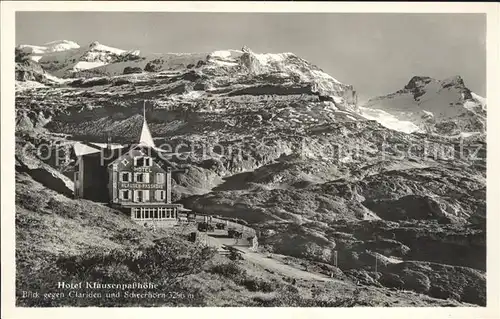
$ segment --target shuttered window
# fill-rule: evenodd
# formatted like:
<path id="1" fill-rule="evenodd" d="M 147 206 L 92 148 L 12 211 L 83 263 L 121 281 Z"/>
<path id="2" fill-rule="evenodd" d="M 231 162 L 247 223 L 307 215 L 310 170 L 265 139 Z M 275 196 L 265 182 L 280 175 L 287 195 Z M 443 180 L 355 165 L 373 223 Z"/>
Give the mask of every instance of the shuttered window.
<path id="1" fill-rule="evenodd" d="M 141 202 L 142 200 L 142 191 L 140 190 L 134 190 L 134 196 L 133 201 L 136 202 Z"/>
<path id="2" fill-rule="evenodd" d="M 130 172 L 121 172 L 120 175 L 120 181 L 123 182 L 131 182 L 132 177 L 132 173 Z"/>
<path id="3" fill-rule="evenodd" d="M 165 199 L 165 191 L 163 190 L 156 190 L 155 193 L 155 199 L 159 201 L 164 201 Z"/>
<path id="4" fill-rule="evenodd" d="M 149 183 L 150 181 L 150 174 L 148 173 L 134 173 L 135 179 L 134 177 L 135 182 L 140 183 Z"/>
<path id="5" fill-rule="evenodd" d="M 137 156 L 139 157 L 134 157 L 134 166 L 139 167 L 151 167 L 153 164 L 152 158 L 151 157 L 147 157 Z"/>
<path id="6" fill-rule="evenodd" d="M 134 190 L 133 197 L 133 201 L 136 202 L 145 202 L 149 201 L 150 197 L 150 191 L 148 190 Z"/>
<path id="7" fill-rule="evenodd" d="M 123 200 L 131 200 L 132 195 L 132 191 L 130 190 L 129 190 L 124 189 L 120 190 L 120 199 Z"/>
<path id="8" fill-rule="evenodd" d="M 138 167 L 142 167 L 144 164 L 144 158 L 142 157 L 134 157 L 134 166 Z"/>
<path id="9" fill-rule="evenodd" d="M 157 185 L 158 184 L 164 184 L 165 182 L 165 174 L 163 173 L 156 173 L 156 177 L 155 177 Z"/>

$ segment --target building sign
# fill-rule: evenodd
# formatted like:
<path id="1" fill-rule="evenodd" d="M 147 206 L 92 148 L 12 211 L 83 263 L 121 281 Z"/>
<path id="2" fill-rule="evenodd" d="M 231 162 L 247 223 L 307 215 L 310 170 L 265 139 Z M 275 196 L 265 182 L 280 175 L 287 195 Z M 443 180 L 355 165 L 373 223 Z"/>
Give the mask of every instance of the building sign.
<path id="1" fill-rule="evenodd" d="M 152 171 L 150 167 L 134 167 L 134 172 L 151 173 Z"/>
<path id="2" fill-rule="evenodd" d="M 139 183 L 121 183 L 121 188 L 136 189 L 163 189 L 165 185 L 161 184 L 149 184 L 143 183 L 145 184 Z"/>

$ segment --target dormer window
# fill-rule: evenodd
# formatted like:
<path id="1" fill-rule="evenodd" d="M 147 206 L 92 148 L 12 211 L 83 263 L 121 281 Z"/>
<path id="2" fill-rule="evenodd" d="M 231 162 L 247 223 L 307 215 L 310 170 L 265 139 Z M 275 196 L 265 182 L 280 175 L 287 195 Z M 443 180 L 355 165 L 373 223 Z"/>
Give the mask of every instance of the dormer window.
<path id="1" fill-rule="evenodd" d="M 151 157 L 135 157 L 134 160 L 134 166 L 137 167 L 151 167 L 153 162 Z"/>
<path id="2" fill-rule="evenodd" d="M 139 167 L 145 166 L 144 165 L 144 158 L 142 157 L 135 157 L 134 160 L 134 166 Z"/>

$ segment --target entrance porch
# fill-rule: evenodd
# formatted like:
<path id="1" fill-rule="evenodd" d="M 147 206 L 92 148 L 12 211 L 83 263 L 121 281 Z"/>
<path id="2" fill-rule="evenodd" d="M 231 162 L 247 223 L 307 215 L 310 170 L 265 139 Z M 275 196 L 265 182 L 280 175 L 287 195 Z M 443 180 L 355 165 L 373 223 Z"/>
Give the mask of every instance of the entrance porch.
<path id="1" fill-rule="evenodd" d="M 152 203 L 131 203 L 129 204 L 123 204 L 118 207 L 121 210 L 128 213 L 131 219 L 137 223 L 150 226 L 167 227 L 171 227 L 179 223 L 179 211 L 184 209 L 181 204 Z"/>

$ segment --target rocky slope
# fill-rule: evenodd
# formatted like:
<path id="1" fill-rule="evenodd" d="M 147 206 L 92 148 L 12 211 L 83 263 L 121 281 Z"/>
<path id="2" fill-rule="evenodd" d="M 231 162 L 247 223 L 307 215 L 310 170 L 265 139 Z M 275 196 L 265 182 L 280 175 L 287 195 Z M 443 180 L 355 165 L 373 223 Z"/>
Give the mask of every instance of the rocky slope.
<path id="1" fill-rule="evenodd" d="M 365 116 L 373 118 L 385 118 L 390 121 L 386 124 L 391 125 L 390 120 L 392 116 L 400 120 L 410 122 L 407 129 L 411 131 L 425 131 L 448 135 L 464 133 L 484 133 L 486 129 L 486 100 L 469 90 L 460 76 L 439 80 L 423 76 L 414 76 L 403 89 L 391 94 L 374 98 L 368 101 L 361 109 Z"/>
<path id="2" fill-rule="evenodd" d="M 140 52 L 110 51 L 99 44 L 92 48 L 85 46 L 45 55 L 32 65 L 46 73 L 55 72 L 62 78 L 58 82 L 16 91 L 17 136 L 20 150 L 27 144 L 36 147 L 48 141 L 53 145 L 68 146 L 77 141 L 106 142 L 108 135 L 114 142 L 135 143 L 142 124 L 142 103 L 147 100 L 147 118 L 156 144 L 173 152 L 167 159 L 171 164 L 188 168 L 188 173 L 175 175 L 174 198 L 196 211 L 243 219 L 259 231 L 262 248 L 268 251 L 293 257 L 316 267 L 332 267 L 336 251 L 340 270 L 351 280 L 382 289 L 396 288 L 412 290 L 438 298 L 452 298 L 461 302 L 485 304 L 485 289 L 486 147 L 484 134 L 461 136 L 443 133 L 438 127 L 447 121 L 461 121 L 477 108 L 467 104 L 477 98 L 465 89 L 459 79 L 442 82 L 416 78 L 402 91 L 396 94 L 399 100 L 412 99 L 410 104 L 393 103 L 411 115 L 396 120 L 398 125 L 407 120 L 419 128 L 426 124 L 412 108 L 416 103 L 434 114 L 435 122 L 430 130 L 410 134 L 388 128 L 360 114 L 356 107 L 356 95 L 353 87 L 339 82 L 310 63 L 293 54 L 257 54 L 247 48 L 209 53 L 147 55 Z M 445 93 L 463 103 L 452 111 L 437 98 Z M 81 70 L 73 67 L 91 56 L 102 64 Z M 24 157 L 19 156 L 19 173 L 30 174 L 35 167 L 26 165 Z M 50 188 L 54 185 L 39 177 L 39 182 Z M 448 283 L 435 280 L 435 274 L 448 279 Z M 381 264 L 378 269 L 373 268 L 375 259 Z M 59 170 L 70 177 L 64 165 Z M 24 79 L 20 74 L 18 83 L 25 83 Z"/>
<path id="3" fill-rule="evenodd" d="M 180 306 L 300 306 L 304 307 L 325 306 L 333 307 L 376 306 L 474 306 L 466 303 L 430 297 L 420 293 L 373 286 L 358 286 L 344 275 L 341 281 L 319 283 L 298 280 L 293 285 L 289 278 L 268 272 L 264 269 L 246 261 L 235 262 L 224 256 L 220 256 L 198 244 L 189 242 L 183 236 L 159 229 L 154 232 L 132 222 L 125 216 L 103 205 L 84 200 L 74 200 L 50 189 L 35 181 L 27 173 L 17 172 L 16 177 L 16 305 L 23 307 L 52 307 L 71 306 L 75 307 Z M 80 294 L 101 293 L 99 298 L 74 298 L 69 293 L 72 289 L 57 289 L 57 282 L 101 281 L 118 283 L 153 282 L 159 286 L 154 289 L 142 290 L 123 290 L 121 296 L 109 297 L 108 290 L 78 289 Z M 159 293 L 172 292 L 164 297 L 135 299 L 122 297 L 125 291 L 139 293 Z M 23 297 L 22 291 L 37 292 L 46 297 L 34 298 Z"/>

